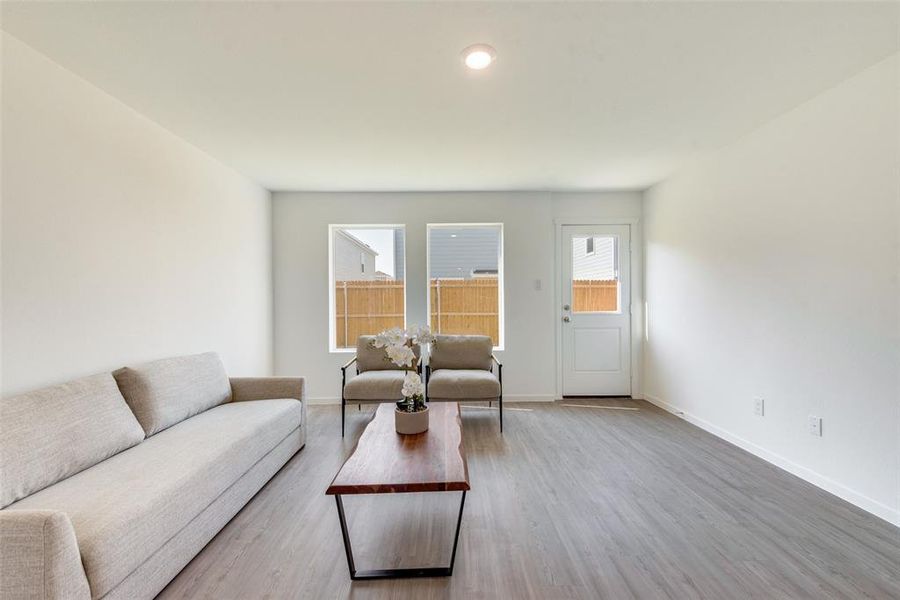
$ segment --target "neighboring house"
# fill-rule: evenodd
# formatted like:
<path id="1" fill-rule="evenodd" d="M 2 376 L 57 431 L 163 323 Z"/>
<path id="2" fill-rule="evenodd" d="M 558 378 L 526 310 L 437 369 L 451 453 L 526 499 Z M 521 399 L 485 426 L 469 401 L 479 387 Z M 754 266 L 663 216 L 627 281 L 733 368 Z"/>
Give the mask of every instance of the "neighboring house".
<path id="1" fill-rule="evenodd" d="M 363 280 L 376 280 L 375 260 L 378 253 L 369 246 L 354 236 L 341 229 L 336 229 L 334 233 L 334 281 Z"/>
<path id="2" fill-rule="evenodd" d="M 389 274 L 379 270 L 375 274 L 375 279 L 381 281 L 393 281 L 394 277 Z"/>
<path id="3" fill-rule="evenodd" d="M 404 229 L 394 229 L 394 279 L 399 280 L 403 280 L 405 276 L 404 264 L 405 250 Z"/>
<path id="4" fill-rule="evenodd" d="M 615 237 L 593 237 L 591 238 L 573 238 L 573 278 L 577 280 L 612 280 L 616 278 Z"/>
<path id="5" fill-rule="evenodd" d="M 466 228 L 462 229 L 442 228 L 430 229 L 430 278 L 464 278 L 496 276 L 498 271 L 498 249 L 500 242 L 499 230 L 492 228 Z"/>

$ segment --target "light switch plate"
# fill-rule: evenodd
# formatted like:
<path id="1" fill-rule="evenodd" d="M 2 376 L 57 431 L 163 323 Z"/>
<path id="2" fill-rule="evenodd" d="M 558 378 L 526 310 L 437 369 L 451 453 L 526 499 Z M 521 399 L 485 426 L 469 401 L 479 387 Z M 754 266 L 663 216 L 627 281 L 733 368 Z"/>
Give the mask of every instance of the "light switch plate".
<path id="1" fill-rule="evenodd" d="M 754 414 L 757 416 L 764 416 L 765 412 L 764 411 L 764 399 L 760 397 L 754 397 Z"/>
<path id="2" fill-rule="evenodd" d="M 822 419 L 819 417 L 810 414 L 808 421 L 809 433 L 814 436 L 821 437 L 822 435 Z"/>

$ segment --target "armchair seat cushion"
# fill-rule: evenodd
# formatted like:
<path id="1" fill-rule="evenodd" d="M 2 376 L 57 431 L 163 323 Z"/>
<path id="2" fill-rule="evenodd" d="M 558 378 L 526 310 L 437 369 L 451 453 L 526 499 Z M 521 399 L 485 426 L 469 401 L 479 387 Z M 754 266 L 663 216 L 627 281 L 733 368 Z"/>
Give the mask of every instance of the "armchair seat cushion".
<path id="1" fill-rule="evenodd" d="M 361 373 L 350 379 L 344 387 L 344 398 L 349 401 L 398 401 L 403 399 L 402 389 L 406 371 L 400 370 L 374 370 Z"/>
<path id="2" fill-rule="evenodd" d="M 492 372 L 483 370 L 447 369 L 440 369 L 432 372 L 428 384 L 428 400 L 480 400 L 495 399 L 501 396 L 501 387 L 498 379 Z"/>

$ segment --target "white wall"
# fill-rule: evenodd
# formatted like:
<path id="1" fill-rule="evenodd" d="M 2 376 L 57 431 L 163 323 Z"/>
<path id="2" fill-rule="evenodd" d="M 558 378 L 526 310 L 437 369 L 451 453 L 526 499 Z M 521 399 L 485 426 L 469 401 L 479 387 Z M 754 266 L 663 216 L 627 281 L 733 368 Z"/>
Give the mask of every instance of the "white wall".
<path id="1" fill-rule="evenodd" d="M 340 366 L 351 355 L 328 351 L 328 224 L 406 224 L 407 308 L 409 325 L 427 323 L 426 300 L 426 223 L 504 222 L 505 292 L 505 351 L 498 354 L 504 365 L 504 394 L 509 400 L 550 400 L 556 396 L 556 323 L 559 316 L 555 296 L 555 219 L 570 217 L 596 218 L 639 218 L 642 198 L 637 192 L 601 193 L 492 192 L 484 193 L 273 193 L 273 212 L 275 307 L 275 373 L 305 373 L 308 377 L 310 397 L 314 400 L 337 400 L 340 396 Z M 536 279 L 542 280 L 542 290 L 535 290 Z M 636 381 L 635 396 L 641 392 Z"/>
<path id="2" fill-rule="evenodd" d="M 271 370 L 271 238 L 269 193 L 10 36 L 2 35 L 2 393 L 6 395 L 133 362 L 175 354 L 218 350 L 232 374 L 268 374 Z"/>
<path id="3" fill-rule="evenodd" d="M 648 341 L 645 345 L 645 395 L 708 429 L 884 518 L 900 523 L 900 421 L 898 283 L 900 124 L 898 120 L 898 57 L 894 56 L 771 122 L 742 139 L 651 189 L 645 196 L 646 292 L 649 309 Z M 808 415 L 823 417 L 823 437 L 814 437 L 806 431 Z M 765 397 L 765 417 L 754 417 L 753 396 Z"/>

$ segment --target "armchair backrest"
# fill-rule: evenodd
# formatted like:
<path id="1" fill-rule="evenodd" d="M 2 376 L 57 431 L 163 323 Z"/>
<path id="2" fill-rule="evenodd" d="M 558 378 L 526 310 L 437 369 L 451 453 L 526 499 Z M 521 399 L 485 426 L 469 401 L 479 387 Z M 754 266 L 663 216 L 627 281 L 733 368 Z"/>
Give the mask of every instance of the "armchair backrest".
<path id="1" fill-rule="evenodd" d="M 429 365 L 433 370 L 445 369 L 491 370 L 493 343 L 489 336 L 479 335 L 437 335 L 435 341 L 432 345 Z"/>
<path id="2" fill-rule="evenodd" d="M 357 367 L 360 373 L 368 371 L 387 370 L 401 370 L 406 368 L 395 365 L 388 356 L 384 348 L 376 348 L 373 346 L 374 336 L 359 336 L 357 344 Z M 416 345 L 413 350 L 417 357 L 421 356 L 420 346 Z"/>

